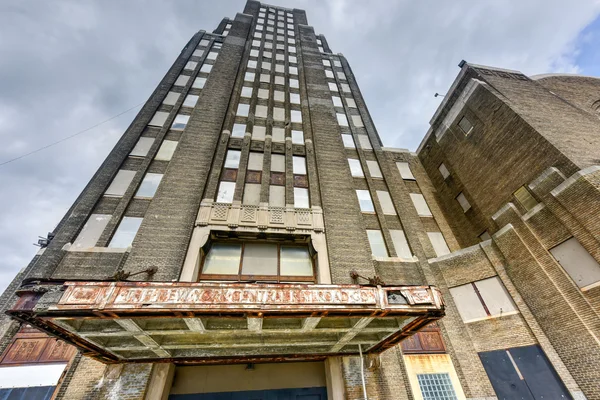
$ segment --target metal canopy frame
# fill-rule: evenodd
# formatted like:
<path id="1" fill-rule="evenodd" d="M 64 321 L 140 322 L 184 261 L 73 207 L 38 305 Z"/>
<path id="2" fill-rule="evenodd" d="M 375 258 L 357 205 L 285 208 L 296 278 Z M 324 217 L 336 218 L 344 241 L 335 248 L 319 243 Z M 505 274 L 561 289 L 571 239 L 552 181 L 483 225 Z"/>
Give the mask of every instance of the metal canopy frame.
<path id="1" fill-rule="evenodd" d="M 184 364 L 206 364 L 323 359 L 331 355 L 357 355 L 362 347 L 364 353 L 379 353 L 395 345 L 421 328 L 444 315 L 444 304 L 439 290 L 432 286 L 390 286 L 216 283 L 212 282 L 65 282 L 64 285 L 54 285 L 50 291 L 63 290 L 57 302 L 43 302 L 43 292 L 48 291 L 48 287 L 22 291 L 16 305 L 7 314 L 73 344 L 87 355 L 105 363 L 138 362 L 172 362 Z"/>

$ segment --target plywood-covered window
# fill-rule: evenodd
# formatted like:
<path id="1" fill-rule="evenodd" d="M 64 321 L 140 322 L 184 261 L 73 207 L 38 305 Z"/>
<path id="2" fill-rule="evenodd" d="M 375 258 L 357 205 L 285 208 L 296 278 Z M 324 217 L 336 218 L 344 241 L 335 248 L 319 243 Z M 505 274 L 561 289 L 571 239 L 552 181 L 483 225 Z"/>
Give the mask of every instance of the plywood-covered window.
<path id="1" fill-rule="evenodd" d="M 580 288 L 584 290 L 600 285 L 600 265 L 587 251 L 579 242 L 576 238 L 573 237 L 549 250 L 550 252 L 563 268 Z"/>
<path id="2" fill-rule="evenodd" d="M 449 249 L 445 240 L 441 232 L 426 232 L 437 256 L 439 257 L 450 253 L 450 249 Z"/>
<path id="3" fill-rule="evenodd" d="M 380 257 L 389 257 L 389 255 L 384 240 L 381 230 L 367 230 L 368 239 L 373 256 Z"/>
<path id="4" fill-rule="evenodd" d="M 451 288 L 450 292 L 461 316 L 464 322 L 471 322 L 491 317 L 498 317 L 504 315 L 513 314 L 517 312 L 515 304 L 498 277 L 494 277 Z"/>
<path id="5" fill-rule="evenodd" d="M 427 203 L 422 194 L 418 193 L 410 193 L 410 197 L 416 209 L 419 216 L 429 217 L 433 215 L 432 214 L 427 204 Z"/>
<path id="6" fill-rule="evenodd" d="M 513 194 L 520 205 L 528 211 L 530 210 L 538 204 L 537 200 L 536 200 L 525 186 L 521 186 L 520 188 L 516 190 Z"/>

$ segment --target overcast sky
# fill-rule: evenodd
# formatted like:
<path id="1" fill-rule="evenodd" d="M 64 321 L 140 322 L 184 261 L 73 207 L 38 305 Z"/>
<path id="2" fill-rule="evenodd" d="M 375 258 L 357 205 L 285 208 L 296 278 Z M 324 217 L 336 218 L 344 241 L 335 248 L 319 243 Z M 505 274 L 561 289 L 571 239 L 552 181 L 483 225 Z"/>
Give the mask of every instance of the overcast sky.
<path id="1" fill-rule="evenodd" d="M 518 70 L 530 75 L 549 72 L 569 72 L 600 77 L 600 18 L 600 2 L 596 0 L 507 0 L 499 1 L 463 0 L 413 1 L 369 0 L 272 0 L 275 5 L 305 9 L 311 26 L 326 36 L 333 52 L 345 54 L 352 67 L 384 144 L 389 147 L 401 147 L 415 150 L 427 130 L 429 120 L 440 101 L 433 93 L 445 93 L 459 71 L 460 60 Z M 0 163 L 90 127 L 145 101 L 191 36 L 198 30 L 212 31 L 222 19 L 243 11 L 245 0 L 209 0 L 144 1 L 102 0 L 94 1 L 0 0 L 0 7 L 0 157 Z M 40 236 L 53 229 L 136 114 L 137 109 L 52 148 L 0 167 L 0 291 L 38 250 L 32 244 Z"/>

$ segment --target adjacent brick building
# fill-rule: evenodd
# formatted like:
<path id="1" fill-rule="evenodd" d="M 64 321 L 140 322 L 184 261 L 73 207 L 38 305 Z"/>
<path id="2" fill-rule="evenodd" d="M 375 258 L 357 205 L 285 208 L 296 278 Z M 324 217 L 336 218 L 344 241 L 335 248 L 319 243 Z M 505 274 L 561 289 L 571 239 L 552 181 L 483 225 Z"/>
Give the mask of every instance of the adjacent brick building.
<path id="1" fill-rule="evenodd" d="M 518 72 L 461 63 L 461 71 L 433 118 L 418 152 L 383 147 L 347 59 L 331 51 L 324 36 L 315 34 L 303 10 L 275 7 L 250 0 L 234 19 L 224 19 L 213 33 L 201 31 L 194 35 L 101 167 L 49 238 L 49 242 L 19 275 L 1 297 L 0 375 L 18 378 L 0 379 L 0 395 L 64 399 L 495 399 L 600 399 L 599 355 L 600 240 L 600 79 L 564 75 L 528 77 Z M 47 374 L 45 382 L 32 377 Z"/>

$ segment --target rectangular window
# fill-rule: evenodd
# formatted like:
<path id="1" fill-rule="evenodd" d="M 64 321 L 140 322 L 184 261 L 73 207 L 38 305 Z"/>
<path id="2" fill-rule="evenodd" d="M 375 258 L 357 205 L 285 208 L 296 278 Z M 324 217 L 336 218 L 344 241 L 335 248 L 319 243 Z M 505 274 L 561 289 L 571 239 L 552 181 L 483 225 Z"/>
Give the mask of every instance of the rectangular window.
<path id="1" fill-rule="evenodd" d="M 188 61 L 184 68 L 186 70 L 194 70 L 198 64 L 199 63 L 192 61 Z"/>
<path id="2" fill-rule="evenodd" d="M 179 99 L 180 93 L 174 92 L 169 92 L 163 101 L 163 104 L 168 105 L 175 105 L 178 99 Z"/>
<path id="3" fill-rule="evenodd" d="M 191 108 L 195 107 L 199 98 L 199 96 L 197 95 L 187 95 L 183 103 L 183 106 L 186 107 L 191 107 Z"/>
<path id="4" fill-rule="evenodd" d="M 350 167 L 351 175 L 354 177 L 364 177 L 364 174 L 359 160 L 357 159 L 348 159 L 349 167 Z"/>
<path id="5" fill-rule="evenodd" d="M 147 173 L 144 177 L 136 193 L 135 197 L 144 197 L 149 198 L 153 198 L 164 174 L 151 173 Z"/>
<path id="6" fill-rule="evenodd" d="M 108 246 L 108 247 L 113 248 L 127 248 L 131 246 L 133 241 L 142 222 L 143 218 L 135 217 L 123 217 L 113 237 Z"/>
<path id="7" fill-rule="evenodd" d="M 328 85 L 329 89 L 334 92 L 338 92 L 338 88 L 336 83 L 332 82 L 329 82 Z"/>
<path id="8" fill-rule="evenodd" d="M 285 156 L 280 154 L 271 154 L 271 171 L 276 172 L 285 172 L 286 167 L 285 166 Z"/>
<path id="9" fill-rule="evenodd" d="M 351 92 L 349 85 L 345 83 L 341 83 L 342 91 L 345 92 L 349 92 L 347 93 Z"/>
<path id="10" fill-rule="evenodd" d="M 255 116 L 259 118 L 267 118 L 268 113 L 268 109 L 267 106 L 261 105 L 257 105 L 255 111 Z M 274 108 L 274 115 L 276 112 Z"/>
<path id="11" fill-rule="evenodd" d="M 186 126 L 191 116 L 187 115 L 178 114 L 175 118 L 173 123 L 171 127 L 171 129 L 176 130 L 183 130 Z"/>
<path id="12" fill-rule="evenodd" d="M 376 191 L 378 199 L 382 208 L 384 215 L 396 215 L 396 213 L 394 205 L 390 195 L 389 192 L 385 191 L 378 191 L 380 190 Z"/>
<path id="13" fill-rule="evenodd" d="M 426 232 L 437 256 L 438 257 L 445 255 L 450 253 L 450 249 L 449 249 L 445 240 L 441 232 Z"/>
<path id="14" fill-rule="evenodd" d="M 369 173 L 372 178 L 383 178 L 382 173 L 379 166 L 377 161 L 367 160 L 367 165 L 369 172 Z"/>
<path id="15" fill-rule="evenodd" d="M 161 145 L 157 154 L 155 157 L 155 160 L 168 161 L 170 161 L 178 144 L 178 141 L 164 140 Z"/>
<path id="16" fill-rule="evenodd" d="M 244 187 L 243 204 L 250 205 L 259 205 L 260 201 L 261 183 L 246 183 Z"/>
<path id="17" fill-rule="evenodd" d="M 456 199 L 465 213 L 471 208 L 471 206 L 469 202 L 464 195 L 463 192 L 460 192 Z"/>
<path id="18" fill-rule="evenodd" d="M 204 77 L 197 77 L 194 81 L 192 88 L 195 88 L 200 89 L 204 88 L 206 82 L 206 78 Z"/>
<path id="19" fill-rule="evenodd" d="M 431 212 L 422 194 L 414 193 L 410 193 L 410 196 L 419 216 L 423 216 L 428 217 L 432 216 Z"/>
<path id="20" fill-rule="evenodd" d="M 252 87 L 243 86 L 241 92 L 241 97 L 245 97 L 248 98 L 252 97 L 252 93 L 253 91 Z"/>
<path id="21" fill-rule="evenodd" d="M 467 135 L 472 131 L 473 127 L 472 123 L 465 117 L 462 117 L 458 124 L 458 125 L 464 133 L 466 135 Z"/>
<path id="22" fill-rule="evenodd" d="M 271 64 L 272 63 L 263 61 L 261 64 L 261 69 L 266 71 L 270 71 L 271 69 Z"/>
<path id="23" fill-rule="evenodd" d="M 458 398 L 453 387 L 449 373 L 428 373 L 426 374 L 417 374 L 417 378 L 422 395 L 424 400 L 458 400 Z"/>
<path id="24" fill-rule="evenodd" d="M 388 251 L 383 238 L 382 232 L 379 230 L 367 230 L 368 239 L 373 256 L 380 257 L 389 257 Z"/>
<path id="25" fill-rule="evenodd" d="M 249 113 L 249 104 L 245 104 L 240 103 L 238 106 L 237 110 L 236 115 L 240 116 L 247 117 Z"/>
<path id="26" fill-rule="evenodd" d="M 336 114 L 337 121 L 340 126 L 348 127 L 349 126 L 347 118 L 345 114 L 337 113 Z"/>
<path id="27" fill-rule="evenodd" d="M 371 150 L 372 148 L 372 146 L 368 136 L 366 135 L 357 135 L 359 142 L 361 148 L 367 150 Z"/>
<path id="28" fill-rule="evenodd" d="M 231 132 L 231 136 L 234 137 L 244 137 L 246 128 L 246 125 L 244 124 L 234 124 Z"/>
<path id="29" fill-rule="evenodd" d="M 246 72 L 244 76 L 244 80 L 246 81 L 253 82 L 255 79 L 255 73 L 250 72 Z"/>
<path id="30" fill-rule="evenodd" d="M 306 175 L 306 164 L 305 157 L 295 156 L 293 156 L 293 174 L 302 175 Z"/>
<path id="31" fill-rule="evenodd" d="M 415 180 L 415 179 L 409 166 L 408 162 L 396 162 L 396 165 L 399 171 L 402 178 L 406 180 Z"/>
<path id="32" fill-rule="evenodd" d="M 270 75 L 268 74 L 260 74 L 260 82 L 265 83 L 270 83 Z"/>
<path id="33" fill-rule="evenodd" d="M 72 245 L 70 249 L 77 249 L 77 250 L 95 247 L 97 242 L 111 218 L 111 215 L 103 214 L 91 214 L 87 221 Z"/>
<path id="34" fill-rule="evenodd" d="M 263 167 L 263 162 L 264 154 L 262 153 L 254 152 L 250 152 L 249 155 L 248 168 L 246 169 L 256 171 L 262 171 Z"/>
<path id="35" fill-rule="evenodd" d="M 298 71 L 297 67 L 294 67 L 290 66 L 289 69 L 289 74 L 292 75 L 298 75 Z"/>
<path id="36" fill-rule="evenodd" d="M 528 211 L 530 210 L 538 204 L 537 200 L 535 199 L 526 187 L 527 186 L 522 186 L 513 193 L 520 205 Z"/>
<path id="37" fill-rule="evenodd" d="M 285 93 L 282 91 L 278 90 L 274 90 L 273 96 L 275 101 L 280 102 L 284 102 L 285 100 Z M 268 98 L 268 91 L 264 90 L 267 92 L 267 97 L 264 98 Z"/>
<path id="38" fill-rule="evenodd" d="M 346 97 L 346 101 L 349 107 L 353 108 L 357 108 L 357 106 L 354 99 Z"/>
<path id="39" fill-rule="evenodd" d="M 194 51 L 192 55 L 196 57 L 202 57 L 203 53 L 204 55 L 204 50 L 198 49 Z"/>
<path id="40" fill-rule="evenodd" d="M 488 231 L 486 230 L 478 236 L 481 242 L 492 239 Z"/>
<path id="41" fill-rule="evenodd" d="M 200 41 L 199 45 L 200 47 L 204 47 L 208 46 L 209 42 L 209 40 L 205 39 L 204 39 Z"/>
<path id="42" fill-rule="evenodd" d="M 348 134 L 341 134 L 343 142 L 345 148 L 355 148 L 354 140 L 353 139 L 352 135 Z"/>
<path id="43" fill-rule="evenodd" d="M 285 207 L 285 186 L 269 185 L 269 207 Z"/>
<path id="44" fill-rule="evenodd" d="M 233 200 L 235 189 L 235 182 L 220 181 L 216 202 L 221 203 L 231 203 Z"/>
<path id="45" fill-rule="evenodd" d="M 352 115 L 351 117 L 353 125 L 356 127 L 364 127 L 364 125 L 361 117 L 357 115 Z"/>
<path id="46" fill-rule="evenodd" d="M 268 99 L 269 97 L 269 90 L 267 89 L 258 89 L 258 98 L 261 99 Z M 274 93 L 275 96 L 277 96 L 276 90 Z M 277 100 L 277 97 L 275 97 L 275 100 Z M 278 101 L 282 101 L 284 100 L 280 100 Z"/>
<path id="47" fill-rule="evenodd" d="M 445 180 L 449 175 L 450 177 L 450 173 L 449 171 L 445 165 L 444 163 L 441 163 L 438 168 L 438 169 L 440 173 L 443 177 Z"/>
<path id="48" fill-rule="evenodd" d="M 390 230 L 390 233 L 392 240 L 394 248 L 398 257 L 404 259 L 408 260 L 412 260 L 413 256 L 412 252 L 409 246 L 405 235 L 402 230 Z"/>
<path id="49" fill-rule="evenodd" d="M 308 189 L 304 188 L 294 187 L 294 207 L 297 208 L 310 208 L 309 196 L 309 192 Z"/>
<path id="50" fill-rule="evenodd" d="M 361 212 L 375 212 L 373 203 L 370 194 L 368 190 L 356 190 L 357 197 L 359 202 Z"/>
<path id="51" fill-rule="evenodd" d="M 295 144 L 304 144 L 304 138 L 303 131 L 296 130 L 292 130 L 291 133 L 292 139 L 292 143 Z"/>
<path id="52" fill-rule="evenodd" d="M 455 302 L 459 312 L 464 322 L 470 322 L 480 320 L 489 317 L 513 314 L 517 311 L 513 301 L 501 282 L 498 277 L 494 277 L 451 288 L 450 292 Z"/>
<path id="53" fill-rule="evenodd" d="M 174 84 L 174 86 L 185 86 L 188 82 L 190 78 L 190 76 L 184 75 L 179 75 L 177 79 Z"/>
<path id="54" fill-rule="evenodd" d="M 273 119 L 276 121 L 284 121 L 285 119 L 285 109 L 280 107 L 274 107 L 273 110 Z"/>
<path id="55" fill-rule="evenodd" d="M 344 73 L 340 71 L 339 71 L 336 73 L 339 79 L 342 80 L 346 80 L 346 77 Z"/>
<path id="56" fill-rule="evenodd" d="M 330 69 L 325 69 L 326 78 L 329 78 L 334 79 L 334 76 L 333 71 L 329 70 Z"/>
<path id="57" fill-rule="evenodd" d="M 164 126 L 164 124 L 170 113 L 158 111 L 160 112 L 156 112 L 151 120 L 148 125 L 152 126 L 156 126 L 160 127 Z"/>
<path id="58" fill-rule="evenodd" d="M 300 95 L 296 93 L 290 93 L 290 103 L 295 104 L 300 104 Z"/>
<path id="59" fill-rule="evenodd" d="M 273 129 L 272 127 L 272 141 L 275 142 L 284 142 L 285 140 L 285 130 L 282 128 L 278 128 L 274 127 Z"/>
<path id="60" fill-rule="evenodd" d="M 331 62 L 329 60 L 325 59 L 323 59 L 322 62 L 324 66 L 331 67 Z"/>
<path id="61" fill-rule="evenodd" d="M 333 103 L 335 107 L 343 107 L 343 105 L 340 97 L 336 96 L 332 96 Z"/>
<path id="62" fill-rule="evenodd" d="M 296 79 L 289 79 L 289 84 L 290 88 L 299 88 L 299 81 Z"/>
<path id="63" fill-rule="evenodd" d="M 307 245 L 287 244 L 283 243 L 239 242 L 231 242 L 217 242 L 213 243 L 204 258 L 201 279 L 238 280 L 285 281 L 314 282 L 314 270 L 313 261 Z"/>
<path id="64" fill-rule="evenodd" d="M 129 155 L 131 156 L 144 157 L 147 155 L 150 148 L 154 142 L 155 138 L 145 137 L 141 137 L 138 141 L 133 149 Z"/>
<path id="65" fill-rule="evenodd" d="M 255 140 L 263 140 L 264 142 L 266 135 L 266 127 L 264 126 L 254 125 L 252 133 L 252 139 Z"/>
<path id="66" fill-rule="evenodd" d="M 227 153 L 224 167 L 226 168 L 230 168 L 237 169 L 239 166 L 240 161 L 241 151 L 237 150 L 228 150 Z"/>
<path id="67" fill-rule="evenodd" d="M 290 114 L 291 116 L 291 122 L 296 123 L 302 123 L 302 116 L 301 111 L 297 110 L 291 110 Z"/>
<path id="68" fill-rule="evenodd" d="M 103 195 L 114 196 L 123 196 L 129 186 L 135 175 L 137 171 L 125 170 L 119 170 L 106 191 Z"/>
<path id="69" fill-rule="evenodd" d="M 579 242 L 576 238 L 573 237 L 549 250 L 550 252 L 562 267 L 579 287 L 585 290 L 597 286 L 600 281 L 600 265 Z"/>

